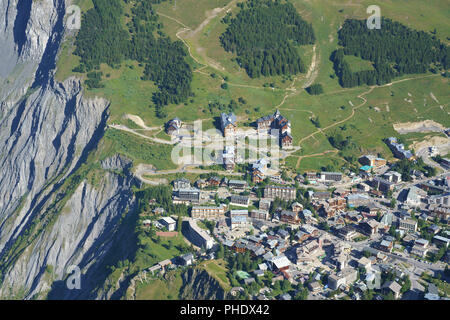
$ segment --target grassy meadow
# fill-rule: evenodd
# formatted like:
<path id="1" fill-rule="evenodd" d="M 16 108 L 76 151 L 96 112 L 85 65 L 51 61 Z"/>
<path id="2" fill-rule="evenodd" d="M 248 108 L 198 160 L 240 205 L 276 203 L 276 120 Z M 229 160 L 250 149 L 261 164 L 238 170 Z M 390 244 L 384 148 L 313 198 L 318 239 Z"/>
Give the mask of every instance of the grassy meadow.
<path id="1" fill-rule="evenodd" d="M 194 71 L 192 85 L 193 96 L 185 103 L 167 106 L 168 118 L 157 119 L 151 97 L 157 88 L 152 82 L 140 80 L 144 68 L 133 61 L 124 61 L 118 70 L 101 64 L 104 88 L 87 90 L 87 96 L 102 96 L 111 101 L 109 123 L 131 124 L 123 119 L 124 114 L 134 114 L 142 118 L 147 126 L 161 126 L 169 119 L 177 116 L 186 122 L 203 119 L 203 128 L 211 128 L 221 111 L 215 110 L 212 114 L 208 109 L 208 104 L 216 101 L 227 105 L 231 99 L 237 100 L 242 96 L 247 104 L 239 104 L 236 112 L 240 124 L 252 122 L 259 117 L 274 112 L 277 107 L 291 122 L 294 144 L 303 148 L 285 160 L 285 165 L 297 171 L 318 169 L 329 164 L 342 165 L 344 161 L 327 140 L 327 135 L 337 132 L 352 139 L 360 147 L 353 151 L 355 157 L 365 152 L 380 153 L 389 160 L 393 157 L 382 139 L 397 134 L 391 124 L 400 122 L 434 120 L 446 127 L 450 127 L 449 107 L 450 95 L 448 79 L 433 74 L 411 75 L 393 80 L 393 84 L 375 88 L 363 87 L 345 89 L 340 86 L 329 55 L 337 48 L 337 30 L 347 18 L 367 19 L 366 8 L 373 3 L 367 0 L 352 1 L 324 0 L 307 1 L 291 0 L 303 18 L 312 24 L 317 38 L 316 45 L 303 46 L 298 49 L 303 59 L 309 65 L 315 59 L 315 66 L 309 74 L 252 79 L 235 63 L 233 55 L 224 51 L 220 44 L 219 37 L 227 27 L 221 21 L 227 11 L 235 15 L 239 9 L 235 4 L 240 1 L 224 0 L 170 0 L 154 5 L 164 26 L 163 32 L 175 40 L 181 37 L 191 55 L 188 59 Z M 436 30 L 436 36 L 447 43 L 450 29 L 448 21 L 448 2 L 444 0 L 433 0 L 425 2 L 417 0 L 386 0 L 377 2 L 383 15 L 417 29 L 429 32 Z M 118 152 L 128 155 L 138 162 L 151 163 L 159 169 L 173 168 L 162 157 L 170 152 L 170 146 L 149 143 L 134 135 L 108 131 L 104 145 L 105 153 Z M 63 80 L 72 74 L 71 69 L 78 64 L 78 57 L 73 55 L 73 35 L 68 37 L 61 50 L 57 73 L 57 80 Z M 373 68 L 371 63 L 352 56 L 346 56 L 354 71 Z M 322 84 L 325 92 L 318 96 L 311 96 L 302 87 L 308 82 Z M 92 6 L 91 0 L 78 0 L 83 12 Z M 207 21 L 215 8 L 222 8 L 229 5 L 228 10 L 223 10 L 215 17 Z M 426 136 L 418 134 L 406 136 L 408 144 Z M 320 120 L 320 128 L 315 127 L 310 117 Z M 168 139 L 164 132 L 158 132 L 156 137 Z M 224 81 L 228 84 L 227 90 L 220 87 Z M 430 93 L 434 94 L 439 102 L 433 100 Z M 191 29 L 180 32 L 184 28 Z"/>

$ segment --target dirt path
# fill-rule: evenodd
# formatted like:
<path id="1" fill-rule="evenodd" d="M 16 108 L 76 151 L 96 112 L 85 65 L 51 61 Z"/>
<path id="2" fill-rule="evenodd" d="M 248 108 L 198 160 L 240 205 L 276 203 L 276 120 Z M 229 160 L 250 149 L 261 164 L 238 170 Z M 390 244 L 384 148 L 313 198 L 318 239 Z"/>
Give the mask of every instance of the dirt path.
<path id="1" fill-rule="evenodd" d="M 312 58 L 310 67 L 306 76 L 306 81 L 303 85 L 302 88 L 306 88 L 312 85 L 316 79 L 318 75 L 319 70 L 317 61 L 318 61 L 317 55 L 316 48 L 317 45 L 314 45 L 313 50 L 313 56 Z"/>
<path id="2" fill-rule="evenodd" d="M 308 139 L 318 133 L 324 131 L 341 124 L 353 118 L 354 115 L 356 110 L 363 106 L 367 103 L 367 99 L 364 96 L 371 93 L 374 89 L 379 88 L 390 86 L 394 85 L 395 84 L 407 81 L 421 79 L 431 77 L 440 76 L 438 75 L 428 75 L 428 76 L 409 78 L 396 81 L 383 85 L 379 86 L 371 86 L 369 90 L 360 94 L 356 97 L 363 100 L 364 101 L 360 104 L 352 108 L 352 111 L 350 115 L 344 119 L 334 123 L 326 127 L 322 128 L 318 128 L 318 130 L 303 138 L 299 141 L 300 144 L 304 141 Z"/>
<path id="3" fill-rule="evenodd" d="M 159 12 L 156 13 L 174 21 L 185 28 L 176 33 L 176 37 L 180 39 L 188 48 L 189 53 L 192 58 L 198 63 L 204 66 L 206 64 L 201 62 L 196 58 L 192 54 L 191 48 L 185 39 L 191 39 L 199 33 L 215 18 L 222 12 L 227 10 L 233 6 L 238 0 L 234 0 L 224 7 L 220 8 L 216 8 L 206 13 L 206 19 L 194 30 L 177 19 Z M 218 62 L 203 54 L 200 52 L 204 49 L 197 47 L 196 50 L 203 58 L 208 66 L 218 70 L 225 71 L 225 69 Z M 199 71 L 197 68 L 197 72 L 208 75 L 207 74 Z M 181 37 L 181 34 L 184 34 L 184 37 Z"/>
<path id="4" fill-rule="evenodd" d="M 366 104 L 367 100 L 367 99 L 362 96 L 369 94 L 376 88 L 376 86 L 372 86 L 368 91 L 364 92 L 357 96 L 359 98 L 363 100 L 363 102 L 357 106 L 352 108 L 352 111 L 350 115 L 344 119 L 334 123 L 330 125 L 323 128 L 318 128 L 318 130 L 303 138 L 299 141 L 300 144 L 304 141 L 310 138 L 316 134 L 323 131 L 336 126 L 349 120 L 355 115 L 355 111 L 359 108 Z"/>
<path id="5" fill-rule="evenodd" d="M 178 141 L 170 141 L 158 138 L 152 137 L 147 136 L 138 132 L 135 131 L 138 130 L 144 130 L 142 129 L 131 129 L 126 126 L 122 125 L 118 125 L 112 124 L 110 125 L 108 125 L 108 127 L 123 131 L 125 131 L 136 135 L 148 140 L 150 140 L 154 142 L 164 144 L 173 145 Z"/>
<path id="6" fill-rule="evenodd" d="M 191 28 L 190 27 L 186 25 L 182 22 L 177 19 L 170 16 L 164 14 L 158 11 L 156 12 L 159 16 L 160 15 L 169 19 L 176 22 L 177 23 L 181 25 L 185 28 L 191 30 Z"/>
<path id="7" fill-rule="evenodd" d="M 304 158 L 308 158 L 312 157 L 321 156 L 331 153 L 336 153 L 339 151 L 335 149 L 333 150 L 328 150 L 321 153 L 314 154 L 301 156 L 297 156 L 298 158 L 298 160 L 296 164 L 296 169 L 298 169 L 300 165 L 302 159 Z"/>
<path id="8" fill-rule="evenodd" d="M 133 129 L 136 130 L 144 130 L 148 131 L 155 130 L 159 130 L 163 127 L 148 127 L 142 119 L 142 118 L 136 115 L 129 114 L 125 114 L 123 118 L 128 119 L 135 123 L 137 125 L 141 127 L 143 129 Z"/>

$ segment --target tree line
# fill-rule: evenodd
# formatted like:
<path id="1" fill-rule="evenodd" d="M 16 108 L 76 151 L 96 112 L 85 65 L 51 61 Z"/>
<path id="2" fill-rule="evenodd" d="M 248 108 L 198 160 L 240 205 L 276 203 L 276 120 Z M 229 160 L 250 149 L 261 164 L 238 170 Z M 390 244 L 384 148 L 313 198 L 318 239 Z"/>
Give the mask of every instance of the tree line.
<path id="1" fill-rule="evenodd" d="M 449 47 L 444 44 L 437 38 L 423 31 L 416 31 L 398 22 L 383 17 L 381 29 L 368 29 L 365 20 L 347 19 L 338 33 L 339 43 L 343 48 L 338 49 L 332 53 L 331 59 L 334 63 L 335 71 L 342 87 L 352 87 L 362 85 L 381 85 L 389 82 L 395 77 L 407 74 L 414 74 L 425 73 L 432 68 L 444 70 L 450 67 L 450 56 Z M 375 70 L 367 70 L 352 72 L 349 65 L 345 60 L 345 55 L 353 55 L 373 62 Z"/>
<path id="2" fill-rule="evenodd" d="M 142 80 L 150 80 L 155 82 L 160 90 L 153 95 L 153 101 L 156 106 L 157 115 L 164 116 L 162 106 L 172 103 L 180 103 L 185 101 L 191 94 L 192 68 L 186 61 L 187 52 L 181 41 L 171 41 L 161 30 L 163 25 L 158 22 L 158 16 L 152 7 L 152 3 L 160 3 L 162 0 L 138 0 L 132 2 L 131 15 L 124 13 L 123 2 L 131 4 L 131 0 L 93 0 L 94 7 L 88 10 L 83 16 L 83 20 L 75 42 L 76 48 L 74 53 L 80 57 L 80 65 L 73 70 L 79 72 L 88 72 L 94 69 L 98 69 L 101 63 L 105 63 L 113 67 L 118 67 L 122 61 L 128 59 L 135 60 L 145 65 Z M 131 17 L 130 21 L 126 23 L 127 31 L 121 23 L 124 17 Z"/>
<path id="3" fill-rule="evenodd" d="M 219 38 L 224 49 L 229 52 L 236 53 L 239 65 L 245 69 L 250 77 L 255 78 L 262 76 L 285 75 L 306 72 L 306 67 L 299 55 L 297 46 L 315 43 L 315 36 L 311 25 L 303 20 L 291 3 L 282 1 L 262 0 L 250 0 L 240 5 L 242 10 L 233 18 L 228 17 L 221 22 L 229 24 L 226 30 Z"/>

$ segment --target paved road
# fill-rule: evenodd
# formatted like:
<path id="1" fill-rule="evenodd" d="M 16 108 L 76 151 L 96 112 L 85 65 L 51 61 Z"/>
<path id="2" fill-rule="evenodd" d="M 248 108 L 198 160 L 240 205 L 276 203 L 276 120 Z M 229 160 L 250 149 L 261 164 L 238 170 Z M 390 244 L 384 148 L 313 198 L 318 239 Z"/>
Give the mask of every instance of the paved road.
<path id="1" fill-rule="evenodd" d="M 432 160 L 430 157 L 429 147 L 425 147 L 418 150 L 417 150 L 416 154 L 417 156 L 422 158 L 426 164 L 434 167 L 440 170 L 447 171 L 447 169 L 443 167 L 439 164 Z M 450 152 L 450 139 L 447 143 L 435 146 L 437 149 L 439 154 L 444 156 Z"/>

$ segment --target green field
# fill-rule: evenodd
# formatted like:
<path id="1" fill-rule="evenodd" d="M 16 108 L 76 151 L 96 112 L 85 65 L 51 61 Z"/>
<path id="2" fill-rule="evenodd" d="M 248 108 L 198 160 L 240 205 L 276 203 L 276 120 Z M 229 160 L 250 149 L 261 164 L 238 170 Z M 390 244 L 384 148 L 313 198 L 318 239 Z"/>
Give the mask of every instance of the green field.
<path id="1" fill-rule="evenodd" d="M 170 271 L 167 276 L 168 280 L 164 280 L 156 279 L 143 284 L 137 284 L 136 291 L 136 300 L 174 300 L 178 299 L 179 292 L 182 285 L 182 280 L 181 275 L 179 271 Z"/>
<path id="2" fill-rule="evenodd" d="M 153 164 L 157 169 L 162 170 L 173 169 L 177 167 L 172 161 L 168 161 L 171 157 L 171 146 L 164 144 L 160 144 L 154 143 L 130 133 L 114 129 L 108 129 L 105 134 L 101 147 L 102 151 L 102 159 L 117 154 L 121 154 L 133 160 L 134 165 L 141 163 Z"/>
<path id="3" fill-rule="evenodd" d="M 218 281 L 220 285 L 225 291 L 229 291 L 231 289 L 231 285 L 227 276 L 227 270 L 225 265 L 226 265 L 225 261 L 222 259 L 217 259 L 219 260 L 214 260 L 208 261 L 200 265 L 200 267 L 205 269 L 208 273 L 210 275 Z"/>
<path id="4" fill-rule="evenodd" d="M 392 123 L 412 121 L 434 120 L 446 127 L 450 127 L 448 78 L 430 74 L 405 76 L 394 80 L 394 84 L 375 88 L 363 87 L 345 89 L 340 86 L 329 55 L 337 48 L 337 30 L 347 18 L 367 19 L 366 8 L 373 3 L 367 0 L 352 1 L 322 0 L 311 1 L 291 0 L 302 17 L 313 25 L 317 41 L 315 46 L 304 46 L 298 49 L 308 66 L 315 59 L 316 64 L 309 74 L 252 79 L 232 61 L 233 55 L 224 51 L 218 39 L 227 26 L 221 22 L 227 11 L 223 10 L 208 21 L 213 9 L 230 5 L 228 10 L 234 14 L 239 10 L 234 0 L 170 0 L 154 5 L 164 26 L 163 31 L 175 40 L 177 32 L 185 28 L 191 29 L 179 34 L 192 56 L 188 59 L 195 71 L 192 86 L 193 96 L 185 103 L 167 106 L 168 118 L 158 119 L 151 101 L 151 97 L 156 88 L 153 82 L 140 80 L 143 69 L 134 61 L 124 61 L 118 70 L 105 65 L 101 66 L 105 88 L 87 91 L 87 96 L 103 96 L 111 102 L 109 122 L 134 126 L 122 118 L 125 113 L 141 116 L 147 126 L 160 126 L 169 119 L 177 116 L 186 122 L 203 119 L 203 129 L 213 128 L 214 119 L 220 113 L 217 109 L 212 113 L 207 109 L 210 102 L 228 104 L 231 99 L 245 98 L 247 104 L 237 104 L 238 124 L 250 123 L 259 117 L 273 112 L 277 108 L 291 121 L 294 144 L 303 148 L 286 159 L 285 164 L 295 171 L 316 170 L 328 165 L 341 166 L 345 161 L 328 142 L 327 135 L 337 132 L 352 139 L 359 147 L 346 153 L 358 157 L 361 153 L 370 152 L 380 153 L 389 160 L 392 155 L 382 139 L 397 134 L 393 128 Z M 430 31 L 436 30 L 436 36 L 448 44 L 449 29 L 447 3 L 443 0 L 422 1 L 416 0 L 387 0 L 378 2 L 382 15 L 419 30 Z M 105 153 L 120 152 L 129 156 L 138 162 L 151 163 L 161 170 L 175 167 L 166 161 L 170 146 L 150 143 L 132 135 L 108 132 L 104 143 Z M 59 80 L 66 78 L 78 61 L 76 56 L 71 55 L 73 39 L 69 38 L 63 46 L 57 74 Z M 372 68 L 371 63 L 352 56 L 346 56 L 354 71 Z M 322 83 L 325 93 L 318 96 L 310 96 L 303 88 L 306 84 Z M 413 134 L 405 136 L 408 144 L 421 139 L 427 135 Z M 320 130 L 310 121 L 310 117 L 320 118 Z M 83 11 L 92 4 L 89 0 L 80 1 Z M 163 132 L 150 132 L 163 139 L 169 139 Z M 228 89 L 220 88 L 226 77 Z M 430 97 L 431 92 L 437 97 L 439 104 Z M 275 88 L 266 87 L 271 82 Z"/>
<path id="5" fill-rule="evenodd" d="M 362 71 L 367 70 L 374 70 L 373 63 L 371 63 L 371 62 L 352 55 L 347 55 L 346 57 L 345 55 L 345 60 L 350 66 L 351 71 L 354 72 Z"/>

